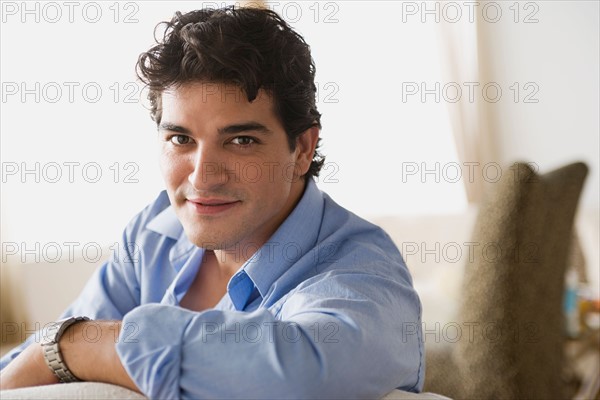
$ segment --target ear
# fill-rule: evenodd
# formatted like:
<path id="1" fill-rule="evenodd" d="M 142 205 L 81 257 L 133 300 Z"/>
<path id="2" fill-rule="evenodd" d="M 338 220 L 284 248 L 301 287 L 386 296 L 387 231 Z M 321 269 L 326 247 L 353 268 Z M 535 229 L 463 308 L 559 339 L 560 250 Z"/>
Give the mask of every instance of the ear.
<path id="1" fill-rule="evenodd" d="M 305 175 L 308 171 L 312 162 L 315 150 L 318 142 L 320 130 L 317 126 L 313 126 L 302 133 L 296 138 L 296 147 L 295 151 L 296 155 L 296 164 L 295 173 L 298 173 L 298 177 Z"/>

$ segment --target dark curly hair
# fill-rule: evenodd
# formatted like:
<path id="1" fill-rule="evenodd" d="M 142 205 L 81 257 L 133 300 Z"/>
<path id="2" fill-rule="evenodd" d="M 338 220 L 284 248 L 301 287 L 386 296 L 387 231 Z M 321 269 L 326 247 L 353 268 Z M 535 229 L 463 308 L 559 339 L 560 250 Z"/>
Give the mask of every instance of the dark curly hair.
<path id="1" fill-rule="evenodd" d="M 161 95 L 166 89 L 197 81 L 234 84 L 242 88 L 249 101 L 254 101 L 260 88 L 266 90 L 273 98 L 275 110 L 287 134 L 290 151 L 295 149 L 297 137 L 313 125 L 321 128 L 320 115 L 316 106 L 315 65 L 310 53 L 310 46 L 278 14 L 270 10 L 255 8 L 238 8 L 232 6 L 219 9 L 203 9 L 186 13 L 176 12 L 170 22 L 160 22 L 155 29 L 156 45 L 140 55 L 136 67 L 137 76 L 149 89 L 148 97 L 152 119 L 160 125 L 161 115 Z M 316 150 L 307 175 L 318 176 L 325 158 Z M 156 39 L 156 30 L 163 24 L 167 25 L 162 40 Z"/>

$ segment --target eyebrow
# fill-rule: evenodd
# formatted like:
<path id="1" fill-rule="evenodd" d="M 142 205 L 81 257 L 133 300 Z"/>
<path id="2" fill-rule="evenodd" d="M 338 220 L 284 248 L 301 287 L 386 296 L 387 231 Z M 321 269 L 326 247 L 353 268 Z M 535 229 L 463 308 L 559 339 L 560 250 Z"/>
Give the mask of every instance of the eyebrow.
<path id="1" fill-rule="evenodd" d="M 255 122 L 247 122 L 243 123 L 230 125 L 219 129 L 218 130 L 220 134 L 235 134 L 250 131 L 266 134 L 270 134 L 273 132 L 261 123 Z"/>
<path id="2" fill-rule="evenodd" d="M 239 133 L 252 131 L 268 135 L 272 134 L 272 131 L 262 124 L 257 122 L 243 122 L 245 123 L 234 124 L 223 127 L 218 129 L 218 133 L 222 135 L 238 134 Z M 175 124 L 167 122 L 161 122 L 158 128 L 159 130 L 163 130 L 175 132 L 183 134 L 191 135 L 191 131 L 185 127 Z"/>
<path id="3" fill-rule="evenodd" d="M 157 129 L 160 131 L 164 130 L 167 131 L 171 131 L 184 134 L 191 134 L 191 133 L 188 129 L 178 125 L 167 122 L 161 122 Z"/>

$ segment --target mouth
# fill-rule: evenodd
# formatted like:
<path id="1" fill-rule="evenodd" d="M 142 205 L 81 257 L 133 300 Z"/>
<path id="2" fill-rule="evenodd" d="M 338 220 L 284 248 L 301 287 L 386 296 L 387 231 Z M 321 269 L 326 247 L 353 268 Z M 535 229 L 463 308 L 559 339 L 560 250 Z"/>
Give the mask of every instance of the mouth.
<path id="1" fill-rule="evenodd" d="M 238 200 L 216 199 L 187 199 L 186 202 L 192 209 L 196 213 L 202 215 L 213 215 L 225 212 L 235 207 L 242 202 Z"/>

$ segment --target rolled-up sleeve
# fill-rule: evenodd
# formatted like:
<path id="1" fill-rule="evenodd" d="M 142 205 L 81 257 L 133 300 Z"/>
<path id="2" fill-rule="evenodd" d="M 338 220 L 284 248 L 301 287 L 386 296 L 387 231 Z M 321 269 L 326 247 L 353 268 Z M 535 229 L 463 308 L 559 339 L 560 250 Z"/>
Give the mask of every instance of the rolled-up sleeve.
<path id="1" fill-rule="evenodd" d="M 193 312 L 175 306 L 152 304 L 139 307 L 127 314 L 123 321 L 123 329 L 116 347 L 122 363 L 142 392 L 151 398 L 350 398 L 379 397 L 399 386 L 405 390 L 418 391 L 422 388 L 422 345 L 419 330 L 405 329 L 420 324 L 420 307 L 418 299 L 411 287 L 375 275 L 359 274 L 326 274 L 306 282 L 293 291 L 275 307 L 246 312 L 213 309 L 201 312 Z"/>

